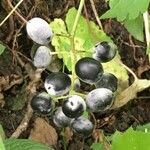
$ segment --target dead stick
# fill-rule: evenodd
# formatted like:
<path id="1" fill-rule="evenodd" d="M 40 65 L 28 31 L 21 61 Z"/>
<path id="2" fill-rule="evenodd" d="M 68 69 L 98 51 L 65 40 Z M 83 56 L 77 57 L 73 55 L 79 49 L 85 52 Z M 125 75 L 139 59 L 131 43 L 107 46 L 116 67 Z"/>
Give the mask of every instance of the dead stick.
<path id="1" fill-rule="evenodd" d="M 4 19 L 0 24 L 0 28 L 7 20 L 13 13 L 19 6 L 23 1 L 24 0 L 20 0 L 16 5 L 11 11 Z"/>
<path id="2" fill-rule="evenodd" d="M 103 28 L 99 17 L 97 11 L 93 0 L 90 0 L 91 6 L 94 14 L 97 22 L 99 26 L 101 29 L 102 31 L 103 29 Z"/>
<path id="3" fill-rule="evenodd" d="M 19 18 L 25 23 L 27 23 L 27 20 L 16 10 L 14 11 Z M 7 2 L 12 10 L 13 8 L 14 10 L 14 7 L 10 1 L 11 0 L 7 0 Z"/>

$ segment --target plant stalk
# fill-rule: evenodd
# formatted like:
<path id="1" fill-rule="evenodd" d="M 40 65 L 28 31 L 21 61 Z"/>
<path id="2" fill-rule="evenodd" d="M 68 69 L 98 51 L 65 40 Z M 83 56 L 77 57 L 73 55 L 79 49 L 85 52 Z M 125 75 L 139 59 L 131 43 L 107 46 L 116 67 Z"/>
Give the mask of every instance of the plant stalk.
<path id="1" fill-rule="evenodd" d="M 77 27 L 80 17 L 84 4 L 84 1 L 86 0 L 81 0 L 79 6 L 75 19 L 72 30 L 70 36 L 71 49 L 70 54 L 71 54 L 72 66 L 72 81 L 71 92 L 73 89 L 74 81 L 76 77 L 75 72 L 75 67 L 74 69 L 75 64 L 77 61 L 76 52 L 74 39 Z"/>
<path id="2" fill-rule="evenodd" d="M 143 15 L 144 22 L 145 30 L 145 35 L 147 47 L 146 54 L 148 54 L 149 60 L 150 62 L 150 36 L 149 23 L 149 15 L 147 10 Z"/>
<path id="3" fill-rule="evenodd" d="M 147 10 L 143 15 L 144 22 L 145 30 L 145 34 L 147 46 L 147 50 L 149 48 L 150 42 L 150 37 L 149 24 L 149 15 Z M 148 52 L 147 53 L 148 55 Z"/>
<path id="4" fill-rule="evenodd" d="M 15 11 L 24 0 L 20 0 L 16 5 L 11 11 L 0 24 L 0 28 L 7 20 Z"/>

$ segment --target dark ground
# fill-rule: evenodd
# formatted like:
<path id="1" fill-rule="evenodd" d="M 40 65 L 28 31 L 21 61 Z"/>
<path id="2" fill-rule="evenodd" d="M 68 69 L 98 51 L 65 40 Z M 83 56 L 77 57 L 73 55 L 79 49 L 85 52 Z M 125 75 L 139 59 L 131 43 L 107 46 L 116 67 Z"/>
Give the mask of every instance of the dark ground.
<path id="1" fill-rule="evenodd" d="M 20 28 L 23 23 L 16 15 L 12 15 L 8 20 L 0 29 L 0 40 L 8 46 L 8 50 L 3 53 L 0 57 L 0 93 L 2 93 L 2 97 L 0 94 L 0 100 L 4 98 L 5 103 L 4 107 L 0 107 L 0 122 L 4 128 L 4 129 L 8 138 L 12 134 L 20 123 L 23 117 L 26 110 L 26 106 L 22 109 L 18 111 L 13 110 L 11 106 L 12 104 L 12 99 L 15 99 L 16 96 L 25 84 L 28 82 L 27 73 L 24 68 L 18 62 L 15 56 L 16 51 L 18 51 L 24 55 L 25 57 L 30 58 L 30 50 L 33 43 L 27 38 L 25 30 L 25 26 Z M 131 126 L 136 127 L 137 125 L 141 125 L 150 122 L 150 90 L 146 88 L 146 90 L 138 94 L 137 98 L 122 108 L 102 115 L 95 114 L 97 123 L 97 127 L 96 128 L 104 130 L 106 135 L 111 134 L 115 132 L 115 130 L 124 131 Z M 146 56 L 145 55 L 145 44 L 135 40 L 126 30 L 122 25 L 115 20 L 104 20 L 102 24 L 106 33 L 112 38 L 115 43 L 119 48 L 119 52 L 121 56 L 123 63 L 133 70 L 136 75 L 140 78 L 150 79 L 150 65 Z M 64 17 L 68 9 L 73 6 L 78 6 L 78 1 L 68 0 L 59 0 L 55 1 L 51 0 L 27 0 L 19 7 L 18 11 L 24 16 L 29 16 L 25 19 L 31 18 L 37 16 L 41 17 L 49 21 L 49 17 L 52 21 L 56 17 Z M 10 10 L 9 6 L 5 0 L 1 0 L 0 9 L 0 21 L 5 17 Z M 107 4 L 102 0 L 101 2 L 95 1 L 96 7 L 98 11 L 99 15 L 105 12 L 108 8 Z M 88 11 L 88 16 L 90 19 L 96 21 L 89 2 L 86 2 L 86 8 Z M 21 135 L 20 138 L 28 137 L 30 129 L 35 116 L 32 119 L 26 132 Z M 25 62 L 29 62 L 23 57 L 22 57 Z M 14 0 L 12 5 L 16 4 Z M 132 82 L 132 76 L 129 81 Z M 2 105 L 4 101 L 0 101 Z M 40 84 L 39 89 L 42 88 Z M 70 144 L 70 149 L 72 147 Z"/>

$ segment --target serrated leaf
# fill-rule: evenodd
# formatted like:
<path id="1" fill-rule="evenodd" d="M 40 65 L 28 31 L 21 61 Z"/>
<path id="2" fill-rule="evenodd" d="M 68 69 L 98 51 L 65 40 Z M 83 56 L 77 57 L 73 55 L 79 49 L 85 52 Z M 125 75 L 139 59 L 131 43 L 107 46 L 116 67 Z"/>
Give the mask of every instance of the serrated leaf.
<path id="1" fill-rule="evenodd" d="M 91 21 L 87 21 L 84 17 L 80 16 L 80 17 L 77 27 L 75 35 L 76 38 L 81 39 L 82 39 L 82 43 L 84 50 L 88 51 L 89 50 L 97 43 L 101 41 L 111 41 L 109 37 L 107 36 L 106 35 L 103 31 L 99 30 L 99 28 L 95 23 Z M 66 20 L 65 21 L 67 25 L 68 32 L 71 33 L 72 28 L 74 23 L 74 21 L 73 21 L 76 16 L 77 12 L 78 11 L 74 8 L 71 8 L 68 12 L 66 16 Z"/>
<path id="2" fill-rule="evenodd" d="M 144 29 L 143 23 L 143 19 L 142 15 L 139 15 L 138 17 L 132 20 L 126 19 L 123 23 L 126 28 L 128 31 L 129 32 L 130 32 L 132 36 L 133 36 L 140 41 L 144 42 L 142 41 L 144 41 L 144 36 L 143 27 Z"/>
<path id="3" fill-rule="evenodd" d="M 102 144 L 100 143 L 93 143 L 90 148 L 93 150 L 104 150 L 104 148 Z"/>
<path id="4" fill-rule="evenodd" d="M 150 123 L 147 124 L 138 126 L 137 126 L 136 130 L 139 131 L 146 132 L 144 133 L 150 132 Z"/>
<path id="5" fill-rule="evenodd" d="M 53 150 L 53 149 L 47 146 L 37 142 L 31 140 L 25 139 L 8 139 L 4 141 L 4 142 L 6 149 L 7 150 Z"/>
<path id="6" fill-rule="evenodd" d="M 60 58 L 63 58 L 63 60 L 65 64 L 68 68 L 70 70 L 71 70 L 71 66 L 70 51 L 71 48 L 70 43 L 70 39 L 67 37 L 69 36 L 66 30 L 66 27 L 64 21 L 61 19 L 54 19 L 54 20 L 50 25 L 52 28 L 54 34 L 55 34 L 52 39 L 52 44 L 55 48 L 55 50 L 58 54 L 59 59 Z"/>
<path id="7" fill-rule="evenodd" d="M 67 33 L 64 21 L 61 19 L 54 19 L 53 23 L 52 21 L 50 25 L 52 27 L 52 31 L 53 31 L 55 35 L 54 36 L 52 39 L 52 45 L 55 46 L 55 50 L 58 54 L 59 59 L 60 58 L 63 58 L 63 52 L 64 52 L 66 56 L 67 51 L 69 54 L 70 50 L 70 41 L 68 37 L 67 38 L 68 34 L 69 33 Z"/>
<path id="8" fill-rule="evenodd" d="M 144 13 L 148 8 L 150 0 L 143 0 L 145 1 L 137 0 L 110 0 L 109 2 L 110 8 L 111 9 L 106 12 L 106 13 L 101 16 L 101 19 L 110 18 L 117 18 L 118 21 L 123 21 L 128 18 L 130 20 L 137 18 L 140 14 Z"/>
<path id="9" fill-rule="evenodd" d="M 76 55 L 77 59 L 81 59 L 79 58 L 86 56 L 91 56 L 92 54 L 93 53 L 88 53 L 91 51 L 95 44 L 101 41 L 110 41 L 112 40 L 108 37 L 107 37 L 105 33 L 101 31 L 95 23 L 91 22 L 87 23 L 87 21 L 81 16 L 78 24 L 75 36 L 75 48 L 77 51 Z M 120 57 L 118 53 L 115 58 L 111 61 L 107 63 L 103 64 L 105 70 L 109 72 L 114 74 L 119 80 L 119 91 L 121 91 L 128 87 L 128 78 L 127 71 L 121 66 L 117 63 L 120 61 Z M 70 54 L 70 47 L 71 49 L 70 43 L 70 39 L 66 38 L 68 37 L 60 36 L 54 36 L 54 38 L 52 40 L 52 45 L 56 47 L 55 48 L 58 53 L 59 58 L 63 58 L 64 62 L 70 71 L 72 69 L 71 66 L 72 66 Z M 60 19 L 55 19 L 54 22 L 53 22 L 50 24 L 52 28 L 54 33 L 60 34 L 62 33 L 68 36 L 67 29 L 66 31 L 65 23 Z M 73 8 L 69 10 L 67 15 L 66 18 L 66 23 L 69 34 L 72 30 L 73 22 L 72 20 L 75 18 L 77 11 L 75 8 Z M 81 53 L 81 51 L 86 51 L 85 53 Z M 63 32 L 62 30 L 63 28 Z"/>
<path id="10" fill-rule="evenodd" d="M 0 43 L 0 55 L 3 53 L 6 48 L 4 45 Z"/>
<path id="11" fill-rule="evenodd" d="M 71 8 L 68 12 L 66 16 L 65 23 L 66 21 L 66 27 L 64 21 L 61 19 L 56 19 L 49 25 L 51 26 L 54 33 L 54 36 L 52 40 L 52 45 L 54 46 L 59 58 L 63 58 L 63 60 L 65 64 L 70 71 L 72 70 L 72 63 L 70 49 L 71 51 L 71 42 L 69 36 L 71 32 L 74 21 L 73 21 L 76 15 L 77 11 L 75 8 Z M 88 24 L 85 18 L 81 16 L 80 17 L 77 27 L 76 33 L 74 39 L 76 54 L 75 54 L 77 59 L 79 59 L 86 56 L 91 56 L 91 49 L 97 42 L 102 41 L 110 41 L 112 40 L 108 37 L 106 35 L 103 31 L 99 30 L 99 27 L 93 22 L 88 22 Z"/>
<path id="12" fill-rule="evenodd" d="M 112 150 L 149 150 L 150 148 L 149 140 L 150 138 L 150 133 L 146 133 L 139 131 L 135 131 L 131 128 L 129 128 L 126 132 L 122 133 L 117 131 L 114 135 L 113 137 L 112 144 Z"/>

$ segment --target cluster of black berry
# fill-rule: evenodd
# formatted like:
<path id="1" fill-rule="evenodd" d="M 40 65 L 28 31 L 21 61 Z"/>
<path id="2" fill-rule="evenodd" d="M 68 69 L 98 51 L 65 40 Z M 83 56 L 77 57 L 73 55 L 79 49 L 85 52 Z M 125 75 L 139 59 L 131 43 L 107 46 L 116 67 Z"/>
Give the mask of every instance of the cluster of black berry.
<path id="1" fill-rule="evenodd" d="M 104 72 L 103 67 L 101 63 L 107 62 L 113 59 L 116 53 L 116 50 L 112 43 L 108 42 L 102 42 L 97 44 L 94 48 L 93 53 L 93 58 L 87 57 L 82 58 L 76 62 L 75 67 L 75 72 L 80 82 L 81 81 L 91 85 L 95 85 L 95 89 L 86 94 L 84 98 L 79 96 L 76 91 L 75 94 L 66 96 L 69 92 L 71 87 L 71 79 L 68 74 L 60 72 L 54 72 L 48 75 L 44 83 L 45 88 L 47 92 L 43 92 L 33 97 L 31 104 L 32 109 L 37 112 L 43 114 L 52 114 L 53 121 L 57 127 L 61 128 L 65 127 L 70 126 L 74 133 L 86 137 L 92 134 L 93 129 L 93 125 L 91 121 L 83 116 L 84 111 L 86 110 L 90 112 L 101 112 L 106 110 L 110 108 L 113 102 L 114 98 L 114 93 L 117 89 L 117 84 L 118 80 L 113 74 Z M 43 45 L 36 51 L 33 63 L 38 68 L 46 67 L 51 61 L 51 56 L 50 51 L 47 45 L 52 37 L 52 32 L 47 22 L 39 18 L 32 18 L 27 24 L 27 32 L 30 38 L 35 42 L 39 44 Z M 58 107 L 55 110 L 55 105 L 53 99 L 55 97 L 62 97 L 62 96 L 66 97 L 63 102 L 62 106 Z"/>

